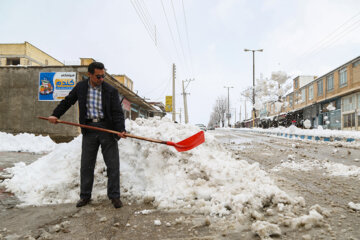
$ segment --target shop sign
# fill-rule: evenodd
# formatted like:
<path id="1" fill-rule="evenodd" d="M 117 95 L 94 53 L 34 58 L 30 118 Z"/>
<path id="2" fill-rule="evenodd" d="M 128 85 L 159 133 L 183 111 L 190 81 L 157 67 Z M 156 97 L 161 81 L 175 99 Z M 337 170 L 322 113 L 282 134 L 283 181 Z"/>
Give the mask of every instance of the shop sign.
<path id="1" fill-rule="evenodd" d="M 131 109 L 131 104 L 125 97 L 122 102 L 122 108 L 127 111 L 130 111 Z"/>
<path id="2" fill-rule="evenodd" d="M 166 96 L 165 103 L 165 108 L 166 112 L 172 112 L 172 96 Z"/>
<path id="3" fill-rule="evenodd" d="M 59 101 L 63 100 L 76 85 L 76 72 L 40 72 L 39 78 L 38 95 L 38 101 Z"/>

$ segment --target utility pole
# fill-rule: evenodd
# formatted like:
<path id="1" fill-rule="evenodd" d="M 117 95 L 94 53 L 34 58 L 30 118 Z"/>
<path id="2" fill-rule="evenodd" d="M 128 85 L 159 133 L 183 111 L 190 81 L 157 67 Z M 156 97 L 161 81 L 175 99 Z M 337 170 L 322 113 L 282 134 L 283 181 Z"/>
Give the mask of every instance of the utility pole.
<path id="1" fill-rule="evenodd" d="M 239 116 L 239 120 L 241 123 L 241 104 L 240 102 L 240 107 Z"/>
<path id="2" fill-rule="evenodd" d="M 246 99 L 244 99 L 245 107 L 245 121 L 247 118 L 247 114 L 246 103 Z"/>
<path id="3" fill-rule="evenodd" d="M 176 120 L 176 116 L 175 101 L 175 85 L 176 71 L 176 67 L 174 63 L 173 65 L 173 82 L 172 97 L 172 121 L 175 122 Z"/>
<path id="4" fill-rule="evenodd" d="M 255 113 L 255 53 L 256 51 L 261 52 L 263 52 L 263 49 L 253 50 L 248 49 L 244 49 L 245 52 L 250 51 L 252 51 L 253 59 L 253 94 L 252 99 L 253 97 L 252 101 L 253 103 L 252 116 L 253 124 L 252 124 L 254 128 L 255 122 L 255 116 L 256 118 Z"/>
<path id="5" fill-rule="evenodd" d="M 231 87 L 233 86 L 227 87 L 225 86 L 223 87 L 228 89 L 228 102 L 227 113 L 228 123 L 228 127 L 230 127 L 230 120 L 231 116 L 229 106 L 229 89 L 234 87 Z"/>
<path id="6" fill-rule="evenodd" d="M 182 87 L 183 91 L 182 95 L 183 95 L 184 106 L 185 122 L 187 125 L 188 121 L 188 114 L 187 99 L 186 95 L 188 95 L 191 93 L 186 93 L 186 89 L 191 81 L 194 81 L 194 79 L 191 79 L 187 80 L 182 80 Z M 184 84 L 185 82 L 189 82 L 188 83 L 185 88 Z"/>
<path id="7" fill-rule="evenodd" d="M 235 116 L 234 114 L 235 118 L 234 121 L 235 119 L 234 126 L 236 123 L 236 108 L 234 108 L 235 112 Z"/>
<path id="8" fill-rule="evenodd" d="M 178 109 L 181 111 L 179 113 L 180 123 L 182 123 L 182 108 Z"/>

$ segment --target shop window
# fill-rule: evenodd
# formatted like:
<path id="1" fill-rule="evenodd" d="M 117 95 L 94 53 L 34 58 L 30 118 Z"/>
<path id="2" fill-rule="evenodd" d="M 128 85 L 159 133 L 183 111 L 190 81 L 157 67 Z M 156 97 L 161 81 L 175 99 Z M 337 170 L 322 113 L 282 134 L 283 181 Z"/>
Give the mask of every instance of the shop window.
<path id="1" fill-rule="evenodd" d="M 327 79 L 326 85 L 327 83 L 327 90 L 328 92 L 333 90 L 334 88 L 334 78 L 332 73 L 331 75 L 327 76 L 326 81 Z"/>
<path id="2" fill-rule="evenodd" d="M 344 114 L 343 117 L 343 126 L 344 128 L 348 128 L 355 127 L 355 113 L 350 113 L 352 114 Z"/>
<path id="3" fill-rule="evenodd" d="M 16 65 L 14 66 L 19 65 L 20 65 L 20 58 L 7 58 L 6 63 L 6 65 L 10 66 L 8 65 Z"/>
<path id="4" fill-rule="evenodd" d="M 346 112 L 355 110 L 356 106 L 355 98 L 355 94 L 354 96 L 346 97 L 343 98 L 343 112 Z"/>
<path id="5" fill-rule="evenodd" d="M 347 84 L 347 70 L 348 69 L 344 68 L 340 70 L 339 73 L 339 83 L 340 87 L 346 86 Z"/>

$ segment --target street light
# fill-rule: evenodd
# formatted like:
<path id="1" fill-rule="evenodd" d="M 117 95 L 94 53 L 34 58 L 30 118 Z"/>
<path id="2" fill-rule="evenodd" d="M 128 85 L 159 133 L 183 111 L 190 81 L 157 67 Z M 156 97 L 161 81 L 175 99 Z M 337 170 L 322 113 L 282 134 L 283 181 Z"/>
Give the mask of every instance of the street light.
<path id="1" fill-rule="evenodd" d="M 263 49 L 254 50 L 248 49 L 244 49 L 245 52 L 252 51 L 253 55 L 253 98 L 252 96 L 253 104 L 252 116 L 253 122 L 253 128 L 255 124 L 255 53 L 256 51 L 261 52 L 263 52 Z"/>
<path id="2" fill-rule="evenodd" d="M 228 104 L 227 113 L 228 123 L 228 127 L 230 127 L 230 120 L 231 116 L 229 106 L 229 89 L 234 87 L 230 86 L 232 87 L 227 87 L 225 86 L 223 87 L 228 89 Z"/>

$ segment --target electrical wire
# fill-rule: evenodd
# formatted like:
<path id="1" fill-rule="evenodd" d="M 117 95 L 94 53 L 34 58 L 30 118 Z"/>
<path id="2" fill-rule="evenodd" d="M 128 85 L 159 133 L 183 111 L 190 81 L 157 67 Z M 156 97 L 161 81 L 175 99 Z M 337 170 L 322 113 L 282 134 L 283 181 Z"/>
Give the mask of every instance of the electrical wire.
<path id="1" fill-rule="evenodd" d="M 171 29 L 167 15 L 165 9 L 163 2 L 163 0 L 161 0 L 161 2 L 162 8 L 166 19 L 167 25 L 172 39 L 172 43 L 173 42 L 177 57 L 179 58 L 177 59 L 180 59 L 178 51 L 174 37 Z"/>
<path id="2" fill-rule="evenodd" d="M 155 40 L 151 32 L 151 29 L 149 28 L 149 24 L 146 20 L 143 15 L 140 11 L 138 6 L 138 2 L 136 0 L 132 0 L 130 1 L 134 8 L 138 16 L 142 22 L 149 35 L 149 36 L 154 43 L 155 45 Z"/>
<path id="3" fill-rule="evenodd" d="M 190 46 L 189 36 L 188 31 L 187 18 L 186 18 L 184 2 L 185 1 L 181 0 L 182 4 L 183 13 L 184 17 L 185 27 L 187 43 L 189 54 L 190 64 L 192 76 L 194 75 L 193 62 L 192 58 L 192 54 Z"/>
<path id="4" fill-rule="evenodd" d="M 183 43 L 181 42 L 183 42 L 181 37 L 178 23 L 176 15 L 175 10 L 173 3 L 173 0 L 171 0 L 171 6 L 173 11 L 174 19 L 175 19 L 177 34 L 178 32 L 179 43 L 181 50 L 184 60 L 185 66 L 187 69 L 188 71 L 188 67 L 184 51 L 183 47 Z"/>
<path id="5" fill-rule="evenodd" d="M 359 16 L 360 16 L 360 12 L 359 12 L 354 15 L 348 19 L 329 34 L 324 38 L 302 54 L 291 61 L 290 62 L 289 64 L 293 63 L 297 60 L 303 58 L 308 57 L 312 55 L 316 55 L 318 53 L 322 50 L 330 46 L 331 46 L 350 32 L 351 32 L 355 29 L 351 29 L 354 25 L 355 27 L 359 21 L 360 20 L 357 20 L 349 25 L 348 24 Z M 305 64 L 303 60 L 300 65 L 301 67 L 304 63 Z M 356 29 L 357 27 L 354 28 Z"/>

